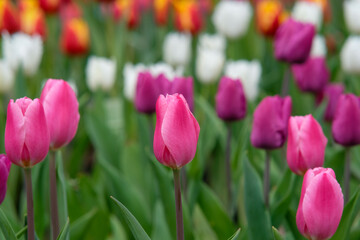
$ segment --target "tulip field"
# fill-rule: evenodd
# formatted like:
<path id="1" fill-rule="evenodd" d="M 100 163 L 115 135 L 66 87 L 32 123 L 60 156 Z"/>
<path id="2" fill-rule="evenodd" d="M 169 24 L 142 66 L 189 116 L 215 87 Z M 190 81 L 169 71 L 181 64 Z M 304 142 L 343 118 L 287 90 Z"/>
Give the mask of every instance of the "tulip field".
<path id="1" fill-rule="evenodd" d="M 278 240 L 360 240 L 360 0 L 31 0 L 0 0 L 0 240 Z"/>

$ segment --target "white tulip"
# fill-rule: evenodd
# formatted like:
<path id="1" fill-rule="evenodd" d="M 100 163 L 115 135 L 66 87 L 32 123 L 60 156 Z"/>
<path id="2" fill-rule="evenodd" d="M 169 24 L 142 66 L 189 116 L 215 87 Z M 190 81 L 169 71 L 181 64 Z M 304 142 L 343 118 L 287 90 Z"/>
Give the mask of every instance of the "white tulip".
<path id="1" fill-rule="evenodd" d="M 313 40 L 312 45 L 311 52 L 311 56 L 316 57 L 326 57 L 327 51 L 326 42 L 324 37 L 320 35 L 316 35 Z"/>
<path id="2" fill-rule="evenodd" d="M 174 77 L 181 76 L 183 75 L 183 67 L 180 66 L 174 69 L 172 66 L 163 62 L 161 62 L 151 65 L 148 67 L 151 74 L 155 77 L 159 76 L 160 74 L 164 74 L 167 79 L 171 81 L 172 81 Z"/>
<path id="3" fill-rule="evenodd" d="M 204 83 L 210 83 L 215 81 L 219 78 L 222 71 L 225 60 L 225 52 L 224 54 L 225 46 L 225 40 L 222 36 L 218 35 L 211 35 L 205 34 L 200 36 L 198 46 L 196 62 L 196 73 L 199 80 Z"/>
<path id="4" fill-rule="evenodd" d="M 248 28 L 252 15 L 252 9 L 251 4 L 247 1 L 221 0 L 216 6 L 212 17 L 212 21 L 218 33 L 219 33 L 227 37 L 232 39 L 237 38 L 243 36 L 247 32 Z"/>
<path id="5" fill-rule="evenodd" d="M 146 70 L 146 66 L 142 64 L 140 64 L 134 65 L 130 63 L 126 63 L 123 70 L 124 84 L 124 94 L 125 96 L 128 100 L 132 101 L 134 100 L 136 88 L 137 80 L 139 72 Z"/>
<path id="6" fill-rule="evenodd" d="M 15 72 L 19 67 L 23 67 L 24 73 L 28 76 L 33 76 L 37 71 L 39 67 L 42 58 L 43 52 L 43 43 L 41 37 L 38 35 L 32 36 L 22 33 L 16 33 L 10 36 L 8 33 L 3 33 L 3 46 L 2 44 L 4 58 Z"/>
<path id="7" fill-rule="evenodd" d="M 348 37 L 344 44 L 340 54 L 341 65 L 344 72 L 350 73 L 353 74 L 360 74 L 360 36 L 352 36 Z"/>
<path id="8" fill-rule="evenodd" d="M 255 100 L 258 94 L 259 88 L 259 83 L 261 75 L 261 67 L 260 62 L 255 60 L 253 61 L 240 60 L 238 61 L 228 61 L 225 66 L 225 76 L 235 79 L 240 79 L 244 88 L 245 94 L 247 99 L 251 101 Z"/>
<path id="9" fill-rule="evenodd" d="M 293 7 L 292 16 L 294 19 L 300 22 L 309 23 L 313 24 L 317 29 L 320 29 L 322 24 L 323 15 L 321 6 L 317 3 L 305 1 L 297 1 Z"/>
<path id="10" fill-rule="evenodd" d="M 101 89 L 105 91 L 109 91 L 113 87 L 115 82 L 116 66 L 116 62 L 113 60 L 101 57 L 91 56 L 88 60 L 86 68 L 86 76 L 87 84 L 90 90 L 94 91 L 98 89 Z"/>
<path id="11" fill-rule="evenodd" d="M 7 62 L 3 60 L 0 60 L 0 93 L 5 93 L 11 90 L 14 84 L 14 75 L 13 71 Z"/>
<path id="12" fill-rule="evenodd" d="M 188 63 L 190 59 L 191 55 L 191 35 L 189 34 L 172 32 L 172 33 L 167 34 L 167 35 L 164 41 L 163 48 L 163 57 L 164 61 L 173 66 L 186 66 Z"/>
<path id="13" fill-rule="evenodd" d="M 344 16 L 347 27 L 349 31 L 353 33 L 358 34 L 360 33 L 360 0 L 348 0 L 343 2 L 344 6 L 343 4 L 344 10 Z"/>

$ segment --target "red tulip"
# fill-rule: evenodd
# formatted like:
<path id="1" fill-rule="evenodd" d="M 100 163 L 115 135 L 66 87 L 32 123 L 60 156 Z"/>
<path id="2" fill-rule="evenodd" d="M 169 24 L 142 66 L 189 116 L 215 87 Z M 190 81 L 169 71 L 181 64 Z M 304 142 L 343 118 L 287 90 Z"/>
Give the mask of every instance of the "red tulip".
<path id="1" fill-rule="evenodd" d="M 79 105 L 75 93 L 68 83 L 63 80 L 59 80 L 49 79 L 46 83 L 42 91 L 40 100 L 43 105 L 47 122 L 47 124 L 50 136 L 50 148 L 53 150 L 60 148 L 63 146 L 68 144 L 74 137 L 76 133 L 80 117 L 78 107 L 79 109 Z"/>
<path id="2" fill-rule="evenodd" d="M 7 110 L 7 118 L 5 132 L 5 149 L 8 157 L 12 163 L 25 168 L 31 167 L 40 162 L 45 158 L 48 152 L 50 142 L 46 119 L 43 107 L 39 99 L 32 100 L 26 97 L 18 99 L 14 102 L 14 100 L 10 100 Z"/>
<path id="3" fill-rule="evenodd" d="M 170 2 L 172 0 L 154 0 L 153 4 L 154 6 L 154 11 L 155 19 L 157 24 L 162 26 L 167 24 L 169 12 Z"/>
<path id="4" fill-rule="evenodd" d="M 81 18 L 83 14 L 82 15 L 82 10 L 79 6 L 79 5 L 73 2 L 71 2 L 61 6 L 60 11 L 60 16 L 61 20 L 63 23 L 71 19 L 76 18 Z"/>
<path id="5" fill-rule="evenodd" d="M 125 20 L 129 29 L 134 29 L 139 24 L 141 15 L 140 10 L 140 6 L 138 1 L 120 0 L 116 0 L 113 4 L 113 13 L 115 20 L 119 20 L 121 18 Z"/>
<path id="6" fill-rule="evenodd" d="M 32 35 L 38 34 L 39 35 L 44 39 L 46 38 L 46 25 L 45 16 L 43 12 L 38 6 L 28 5 L 24 4 L 20 11 L 20 27 L 21 31 L 27 34 Z"/>
<path id="7" fill-rule="evenodd" d="M 19 16 L 18 11 L 15 7 L 10 0 L 3 0 L 1 1 L 0 2 L 0 32 L 4 31 L 8 31 L 10 33 L 14 33 L 18 31 L 19 29 Z"/>
<path id="8" fill-rule="evenodd" d="M 201 10 L 199 5 L 198 2 L 191 0 L 187 0 L 189 1 L 175 1 L 174 3 L 175 15 L 175 25 L 179 32 L 180 31 L 190 32 L 193 34 L 197 34 L 201 29 L 203 25 L 203 18 Z"/>
<path id="9" fill-rule="evenodd" d="M 179 169 L 188 163 L 194 158 L 200 130 L 199 124 L 191 112 L 183 96 L 178 94 L 174 94 L 165 96 L 161 95 L 158 99 L 156 105 L 156 115 L 157 119 L 154 137 L 154 146 L 153 144 L 154 153 L 158 161 L 164 165 L 174 169 Z"/>
<path id="10" fill-rule="evenodd" d="M 61 0 L 39 0 L 40 6 L 46 13 L 56 13 L 59 9 L 61 2 Z"/>
<path id="11" fill-rule="evenodd" d="M 88 50 L 89 48 L 90 36 L 89 28 L 86 22 L 80 18 L 72 18 L 64 23 L 64 24 L 61 37 L 61 45 L 62 49 L 66 54 L 71 55 L 80 55 L 85 54 Z"/>
<path id="12" fill-rule="evenodd" d="M 11 166 L 11 162 L 5 154 L 0 154 L 0 204 L 2 203 L 5 197 L 7 189 L 7 181 Z"/>
<path id="13" fill-rule="evenodd" d="M 281 2 L 277 0 L 260 0 L 256 5 L 256 19 L 257 27 L 260 32 L 266 36 L 273 36 L 280 25 L 281 24 L 283 7 L 282 6 Z"/>

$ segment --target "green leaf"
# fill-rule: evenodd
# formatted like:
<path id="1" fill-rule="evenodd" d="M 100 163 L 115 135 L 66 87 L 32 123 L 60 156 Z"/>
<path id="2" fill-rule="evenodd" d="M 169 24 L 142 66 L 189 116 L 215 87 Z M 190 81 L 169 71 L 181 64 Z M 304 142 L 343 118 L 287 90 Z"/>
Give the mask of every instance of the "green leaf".
<path id="1" fill-rule="evenodd" d="M 86 231 L 91 221 L 97 212 L 97 209 L 93 209 L 87 213 L 79 218 L 71 224 L 70 229 L 71 234 L 73 239 L 81 239 L 81 236 L 83 236 L 85 231 Z"/>
<path id="2" fill-rule="evenodd" d="M 358 189 L 356 193 L 346 205 L 344 209 L 340 223 L 336 232 L 331 239 L 332 240 L 339 240 L 348 239 L 349 234 L 350 230 L 355 218 L 358 214 L 360 209 L 360 189 Z"/>
<path id="3" fill-rule="evenodd" d="M 155 205 L 155 208 L 153 216 L 153 224 L 152 235 L 151 239 L 156 240 L 161 240 L 166 239 L 171 240 L 172 238 L 171 234 L 166 223 L 166 220 L 165 215 L 161 201 L 157 201 Z"/>
<path id="4" fill-rule="evenodd" d="M 57 151 L 56 154 L 56 167 L 57 175 L 59 180 L 57 185 L 61 187 L 59 188 L 58 186 L 58 197 L 61 196 L 59 200 L 59 209 L 61 209 L 60 214 L 60 224 L 66 224 L 67 220 L 69 217 L 68 213 L 67 196 L 67 192 L 66 187 L 67 187 L 65 178 L 64 173 L 63 160 L 61 151 Z M 69 236 L 65 238 L 68 240 Z"/>
<path id="5" fill-rule="evenodd" d="M 265 207 L 263 199 L 262 189 L 262 185 L 259 177 L 247 158 L 245 158 L 244 161 L 245 189 L 244 192 L 246 212 L 248 223 L 249 239 L 257 240 L 258 239 L 267 240 L 271 240 L 271 226 L 269 214 Z"/>
<path id="6" fill-rule="evenodd" d="M 68 218 L 65 224 L 58 237 L 57 236 L 57 240 L 64 240 L 68 237 L 69 233 L 69 218 Z"/>
<path id="7" fill-rule="evenodd" d="M 240 239 L 240 235 L 241 229 L 240 228 L 227 240 L 239 240 Z"/>
<path id="8" fill-rule="evenodd" d="M 121 223 L 115 215 L 111 215 L 110 220 L 112 232 L 113 238 L 113 240 L 124 239 L 128 239 L 128 237 L 126 233 L 126 231 Z"/>
<path id="9" fill-rule="evenodd" d="M 217 235 L 216 234 L 212 229 L 206 218 L 198 205 L 197 204 L 194 208 L 193 215 L 193 228 L 195 239 L 202 239 L 211 240 L 215 240 L 217 239 Z"/>
<path id="10" fill-rule="evenodd" d="M 274 240 L 283 240 L 283 238 L 279 232 L 275 227 L 272 227 L 273 237 L 274 235 Z"/>
<path id="11" fill-rule="evenodd" d="M 17 232 L 16 234 L 16 238 L 18 239 L 22 237 L 27 231 L 28 227 L 26 226 L 24 227 Z"/>
<path id="12" fill-rule="evenodd" d="M 17 240 L 15 233 L 4 213 L 0 208 L 0 228 L 6 240 Z"/>
<path id="13" fill-rule="evenodd" d="M 127 208 L 120 202 L 118 200 L 111 196 L 111 199 L 120 207 L 121 213 L 128 225 L 136 240 L 146 240 L 146 239 L 150 240 L 150 238 L 140 224 Z"/>

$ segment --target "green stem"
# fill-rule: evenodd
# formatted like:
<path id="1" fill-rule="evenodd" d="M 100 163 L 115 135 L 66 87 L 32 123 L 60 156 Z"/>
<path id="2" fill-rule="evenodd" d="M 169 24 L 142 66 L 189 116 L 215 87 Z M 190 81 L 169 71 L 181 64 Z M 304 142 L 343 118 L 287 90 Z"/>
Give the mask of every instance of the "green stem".
<path id="1" fill-rule="evenodd" d="M 230 159 L 231 155 L 231 127 L 230 123 L 228 124 L 227 125 L 227 133 L 226 152 L 225 166 L 226 172 L 226 183 L 227 187 L 228 203 L 228 209 L 230 214 L 231 214 L 232 204 L 232 192 L 231 181 L 232 177 L 231 176 L 231 163 Z"/>
<path id="2" fill-rule="evenodd" d="M 174 182 L 175 194 L 176 212 L 176 216 L 177 236 L 177 240 L 184 240 L 184 236 L 183 217 L 182 208 L 181 195 L 180 176 L 180 170 L 178 169 L 173 169 Z"/>
<path id="3" fill-rule="evenodd" d="M 285 70 L 284 72 L 284 76 L 282 85 L 281 96 L 283 96 L 283 97 L 288 95 L 289 93 L 289 86 L 291 74 L 290 70 L 290 66 L 288 65 L 287 65 Z"/>
<path id="4" fill-rule="evenodd" d="M 56 240 L 59 234 L 59 224 L 58 207 L 57 194 L 56 173 L 56 162 L 55 151 L 50 151 L 49 175 L 50 179 L 50 204 L 51 220 L 52 232 L 53 240 Z"/>
<path id="5" fill-rule="evenodd" d="M 351 160 L 350 153 L 350 148 L 346 148 L 345 153 L 345 159 L 344 176 L 344 202 L 347 203 L 349 199 L 350 191 L 350 164 Z"/>
<path id="6" fill-rule="evenodd" d="M 268 209 L 269 205 L 269 199 L 270 181 L 270 151 L 268 150 L 266 150 L 265 166 L 264 173 L 264 199 L 265 205 Z"/>
<path id="7" fill-rule="evenodd" d="M 31 172 L 31 168 L 26 168 L 24 169 L 25 175 L 26 188 L 27 196 L 27 213 L 28 233 L 28 240 L 34 240 L 35 238 L 34 219 L 33 199 L 32 183 Z"/>

